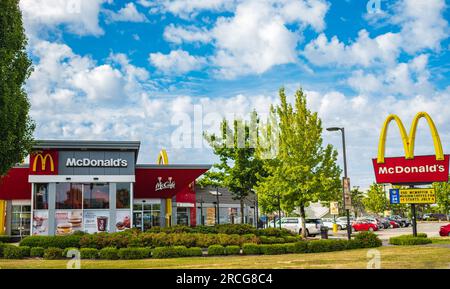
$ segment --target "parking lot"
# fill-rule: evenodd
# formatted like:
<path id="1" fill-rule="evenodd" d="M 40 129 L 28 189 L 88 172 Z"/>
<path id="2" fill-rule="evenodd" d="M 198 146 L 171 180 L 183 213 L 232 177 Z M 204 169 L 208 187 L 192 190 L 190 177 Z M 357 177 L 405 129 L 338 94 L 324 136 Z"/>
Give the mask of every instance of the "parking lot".
<path id="1" fill-rule="evenodd" d="M 419 222 L 417 229 L 418 233 L 426 233 L 430 237 L 439 237 L 439 231 L 440 227 L 449 223 L 447 222 Z M 381 240 L 387 240 L 391 237 L 408 234 L 412 234 L 412 226 L 407 227 L 392 229 L 386 229 L 375 232 Z M 347 231 L 345 230 L 338 231 L 335 235 L 331 229 L 329 233 L 330 238 L 346 238 Z"/>

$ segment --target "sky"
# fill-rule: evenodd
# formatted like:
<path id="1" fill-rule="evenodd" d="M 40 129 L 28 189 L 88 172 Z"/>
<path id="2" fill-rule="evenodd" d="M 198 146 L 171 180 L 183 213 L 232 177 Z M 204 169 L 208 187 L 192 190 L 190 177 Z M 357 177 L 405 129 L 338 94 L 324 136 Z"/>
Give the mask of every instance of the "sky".
<path id="1" fill-rule="evenodd" d="M 318 112 L 324 127 L 335 126 L 345 127 L 349 178 L 352 186 L 367 188 L 375 180 L 371 159 L 376 157 L 380 130 L 384 120 L 391 113 L 399 114 L 408 130 L 415 113 L 427 111 L 436 123 L 445 153 L 450 153 L 449 16 L 448 1 L 440 0 L 221 0 L 137 0 L 20 0 L 28 44 L 27 49 L 35 69 L 25 85 L 31 104 L 31 116 L 36 123 L 35 138 L 40 139 L 128 140 L 141 140 L 141 147 L 138 162 L 154 163 L 161 148 L 168 150 L 170 164 L 211 164 L 218 160 L 202 139 L 202 131 L 216 132 L 222 118 L 248 118 L 254 109 L 264 118 L 270 105 L 278 103 L 278 91 L 283 86 L 291 101 L 296 90 L 302 88 L 307 96 L 309 109 Z M 420 122 L 416 142 L 416 154 L 434 154 L 431 136 L 425 122 Z M 388 132 L 386 156 L 404 156 L 397 127 Z M 338 163 L 342 166 L 342 144 L 340 133 L 324 131 L 324 144 L 333 144 L 339 153 Z"/>

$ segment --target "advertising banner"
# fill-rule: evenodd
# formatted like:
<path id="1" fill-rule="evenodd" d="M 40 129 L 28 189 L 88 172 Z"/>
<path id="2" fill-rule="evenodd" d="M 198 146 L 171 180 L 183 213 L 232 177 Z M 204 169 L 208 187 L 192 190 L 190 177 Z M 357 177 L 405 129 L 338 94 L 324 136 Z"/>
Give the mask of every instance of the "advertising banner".
<path id="1" fill-rule="evenodd" d="M 55 213 L 55 222 L 56 226 L 55 235 L 69 235 L 76 231 L 82 231 L 82 210 L 57 210 Z"/>
<path id="2" fill-rule="evenodd" d="M 33 219 L 32 228 L 33 235 L 48 235 L 48 211 L 44 211 L 38 210 L 40 211 L 34 211 L 33 215 Z"/>
<path id="3" fill-rule="evenodd" d="M 351 198 L 350 183 L 350 179 L 348 178 L 343 178 L 343 182 L 344 198 L 344 209 L 347 210 L 351 210 L 352 206 Z"/>
<path id="4" fill-rule="evenodd" d="M 116 231 L 123 231 L 130 228 L 131 227 L 131 223 L 130 210 L 125 210 L 121 211 L 116 211 L 116 224 L 115 222 Z"/>
<path id="5" fill-rule="evenodd" d="M 420 189 L 390 189 L 390 200 L 391 204 L 431 204 L 436 203 L 436 196 L 434 188 L 427 188 L 423 189 L 419 188 Z"/>
<path id="6" fill-rule="evenodd" d="M 373 164 L 377 183 L 386 183 L 399 184 L 406 183 L 410 184 L 419 183 L 446 182 L 448 181 L 449 171 L 449 155 L 445 155 L 443 160 L 436 160 L 436 156 L 415 156 L 414 159 L 406 159 L 403 157 L 393 157 L 385 158 L 383 163 L 378 163 L 377 159 L 373 159 Z"/>
<path id="7" fill-rule="evenodd" d="M 97 210 L 85 210 L 84 213 L 84 228 L 85 232 L 89 233 L 108 232 L 109 224 L 109 211 L 101 210 L 95 211 Z"/>
<path id="8" fill-rule="evenodd" d="M 338 202 L 330 202 L 330 214 L 335 215 L 339 215 Z"/>

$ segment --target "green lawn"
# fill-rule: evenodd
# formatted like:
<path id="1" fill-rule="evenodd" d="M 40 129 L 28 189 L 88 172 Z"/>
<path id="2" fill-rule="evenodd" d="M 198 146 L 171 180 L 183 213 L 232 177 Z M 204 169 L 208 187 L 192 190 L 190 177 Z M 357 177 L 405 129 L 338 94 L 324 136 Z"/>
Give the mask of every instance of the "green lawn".
<path id="1" fill-rule="evenodd" d="M 359 250 L 344 251 L 327 253 L 305 254 L 295 254 L 264 256 L 240 256 L 183 258 L 169 259 L 123 260 L 108 261 L 98 260 L 82 260 L 81 264 L 82 268 L 183 268 L 187 269 L 206 268 L 266 268 L 270 269 L 283 268 L 366 268 L 368 260 L 367 255 L 368 249 L 357 249 Z M 389 246 L 379 248 L 381 261 L 381 268 L 450 268 L 450 248 L 443 246 Z M 60 260 L 54 261 L 37 259 L 15 260 L 8 260 L 0 259 L 0 268 L 66 268 L 67 260 Z"/>
<path id="2" fill-rule="evenodd" d="M 437 237 L 433 238 L 429 238 L 431 239 L 433 244 L 450 244 L 450 237 Z"/>

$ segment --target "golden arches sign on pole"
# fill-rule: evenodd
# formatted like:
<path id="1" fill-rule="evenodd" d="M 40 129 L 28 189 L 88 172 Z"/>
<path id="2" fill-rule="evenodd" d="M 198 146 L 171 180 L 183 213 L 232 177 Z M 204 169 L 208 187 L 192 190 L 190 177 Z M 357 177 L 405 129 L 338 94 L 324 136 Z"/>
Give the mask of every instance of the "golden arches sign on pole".
<path id="1" fill-rule="evenodd" d="M 162 165 L 168 165 L 168 157 L 167 153 L 165 149 L 162 149 L 159 153 L 157 160 L 157 164 Z"/>
<path id="2" fill-rule="evenodd" d="M 413 120 L 411 128 L 408 136 L 405 128 L 401 120 L 397 115 L 393 114 L 389 115 L 385 121 L 382 128 L 379 142 L 378 151 L 377 163 L 384 163 L 385 159 L 385 147 L 388 128 L 391 121 L 394 120 L 399 128 L 404 148 L 405 154 L 405 159 L 414 159 L 414 151 L 415 139 L 418 123 L 421 118 L 425 118 L 427 122 L 431 132 L 436 156 L 436 160 L 444 160 L 444 156 L 441 141 L 435 125 L 433 121 L 429 115 L 425 112 L 420 112 L 416 114 Z"/>
<path id="3" fill-rule="evenodd" d="M 166 198 L 166 212 L 165 216 L 166 222 L 166 226 L 171 226 L 172 205 L 172 199 L 170 198 Z M 168 165 L 168 155 L 166 150 L 164 149 L 162 149 L 159 153 L 157 160 L 157 164 L 162 165 Z"/>

